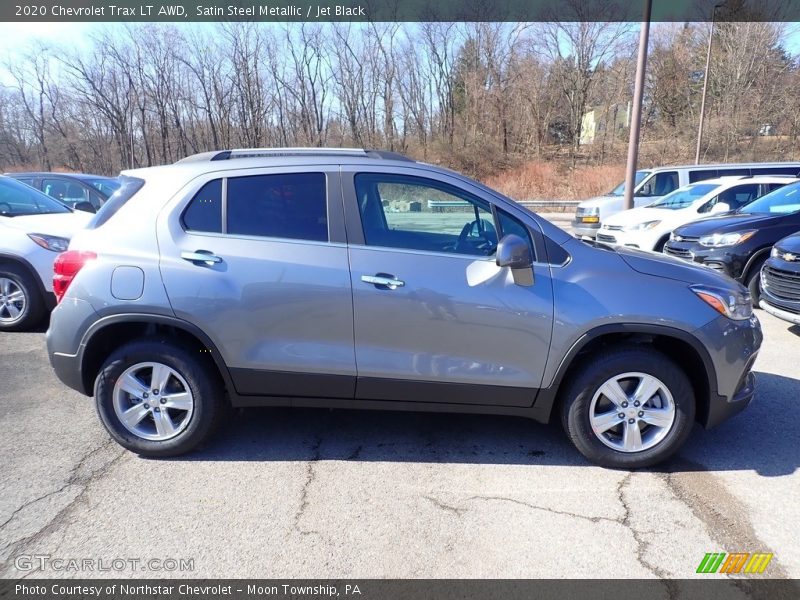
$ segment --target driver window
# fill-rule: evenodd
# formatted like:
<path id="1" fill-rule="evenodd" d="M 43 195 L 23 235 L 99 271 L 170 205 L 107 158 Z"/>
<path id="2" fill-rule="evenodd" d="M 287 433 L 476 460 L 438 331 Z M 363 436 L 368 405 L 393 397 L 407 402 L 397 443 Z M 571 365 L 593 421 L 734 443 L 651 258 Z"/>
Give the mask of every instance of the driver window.
<path id="1" fill-rule="evenodd" d="M 363 173 L 355 176 L 355 184 L 364 232 L 367 245 L 426 251 L 485 256 L 493 255 L 496 250 L 498 240 L 489 203 L 447 184 L 424 178 L 383 174 Z"/>

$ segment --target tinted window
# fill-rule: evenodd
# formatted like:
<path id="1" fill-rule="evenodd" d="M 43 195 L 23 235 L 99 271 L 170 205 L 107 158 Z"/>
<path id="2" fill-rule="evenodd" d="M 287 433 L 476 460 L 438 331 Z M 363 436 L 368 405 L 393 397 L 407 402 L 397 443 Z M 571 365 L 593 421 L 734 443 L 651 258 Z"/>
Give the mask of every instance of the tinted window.
<path id="1" fill-rule="evenodd" d="M 667 172 L 660 172 L 651 177 L 637 193 L 636 196 L 663 196 L 670 193 L 678 188 L 679 177 L 677 171 L 671 171 Z"/>
<path id="2" fill-rule="evenodd" d="M 718 177 L 718 173 L 716 169 L 704 169 L 702 170 L 689 171 L 689 182 L 692 183 Z"/>
<path id="3" fill-rule="evenodd" d="M 738 212 L 753 214 L 751 213 L 758 213 L 786 214 L 800 211 L 800 183 L 794 183 L 765 195 L 741 208 Z"/>
<path id="4" fill-rule="evenodd" d="M 193 197 L 183 215 L 183 223 L 185 228 L 190 231 L 222 233 L 222 179 L 216 179 L 205 184 Z"/>
<path id="5" fill-rule="evenodd" d="M 734 176 L 748 176 L 752 173 L 749 168 L 727 168 L 723 169 L 719 169 L 718 174 L 719 177 Z"/>
<path id="6" fill-rule="evenodd" d="M 490 205 L 486 202 L 452 186 L 424 178 L 383 174 L 359 174 L 354 178 L 366 243 L 370 245 L 435 252 L 442 252 L 486 256 L 494 254 L 498 240 Z"/>
<path id="7" fill-rule="evenodd" d="M 227 179 L 227 233 L 234 234 L 321 241 L 328 241 L 326 189 L 326 179 L 323 173 L 290 173 L 292 174 L 265 175 L 231 178 Z"/>
<path id="8" fill-rule="evenodd" d="M 0 177 L 0 216 L 10 217 L 35 214 L 68 213 L 71 212 L 66 206 L 29 186 L 8 177 Z"/>
<path id="9" fill-rule="evenodd" d="M 89 191 L 80 184 L 69 179 L 57 178 L 49 178 L 42 181 L 42 190 L 50 197 L 57 199 L 71 207 L 80 202 L 89 201 Z"/>
<path id="10" fill-rule="evenodd" d="M 786 166 L 760 167 L 755 167 L 751 169 L 753 175 L 770 175 L 774 174 L 781 175 L 790 175 L 795 176 L 800 173 L 800 165 L 790 165 Z"/>
<path id="11" fill-rule="evenodd" d="M 84 181 L 98 190 L 103 196 L 108 197 L 118 190 L 121 184 L 119 180 L 115 178 L 98 177 L 93 179 L 85 179 Z"/>

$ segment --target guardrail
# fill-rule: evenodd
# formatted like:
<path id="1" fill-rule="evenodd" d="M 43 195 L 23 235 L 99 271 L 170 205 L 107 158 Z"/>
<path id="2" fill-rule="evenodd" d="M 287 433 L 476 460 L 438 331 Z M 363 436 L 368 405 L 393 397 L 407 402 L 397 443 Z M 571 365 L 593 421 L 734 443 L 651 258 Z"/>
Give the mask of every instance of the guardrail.
<path id="1" fill-rule="evenodd" d="M 577 200 L 519 200 L 517 203 L 531 210 L 546 212 L 566 212 L 573 211 L 581 201 Z M 466 201 L 444 200 L 428 200 L 427 205 L 430 210 L 434 212 L 446 212 L 450 210 L 471 207 L 470 203 Z"/>

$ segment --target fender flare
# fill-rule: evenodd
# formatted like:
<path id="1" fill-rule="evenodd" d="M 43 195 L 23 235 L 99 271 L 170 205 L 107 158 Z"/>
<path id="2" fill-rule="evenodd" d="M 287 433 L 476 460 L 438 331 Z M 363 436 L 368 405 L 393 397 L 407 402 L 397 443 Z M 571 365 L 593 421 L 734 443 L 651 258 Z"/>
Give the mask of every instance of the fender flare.
<path id="1" fill-rule="evenodd" d="M 199 340 L 209 352 L 224 382 L 230 396 L 237 395 L 230 373 L 222 355 L 213 341 L 197 326 L 185 320 L 172 316 L 150 313 L 118 313 L 103 317 L 94 322 L 84 333 L 81 339 L 78 354 L 78 362 L 81 372 L 81 379 L 84 380 L 84 352 L 95 335 L 109 326 L 122 323 L 139 323 L 146 324 L 150 323 L 171 326 L 184 331 Z"/>

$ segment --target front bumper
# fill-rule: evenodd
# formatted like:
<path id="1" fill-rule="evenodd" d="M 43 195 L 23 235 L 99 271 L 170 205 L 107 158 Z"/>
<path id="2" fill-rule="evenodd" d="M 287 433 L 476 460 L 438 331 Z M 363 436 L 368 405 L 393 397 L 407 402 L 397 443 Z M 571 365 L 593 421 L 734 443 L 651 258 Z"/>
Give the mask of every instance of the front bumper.
<path id="1" fill-rule="evenodd" d="M 615 230 L 601 229 L 597 235 L 597 241 L 621 246 L 625 246 L 647 250 L 653 250 L 659 239 L 659 235 L 654 235 L 648 231 L 635 231 Z"/>
<path id="2" fill-rule="evenodd" d="M 601 226 L 600 222 L 594 223 L 587 223 L 578 218 L 577 218 L 572 221 L 571 226 L 573 232 L 576 237 L 586 237 L 595 238 Z"/>
<path id="3" fill-rule="evenodd" d="M 665 243 L 663 253 L 688 261 L 696 262 L 734 279 L 741 280 L 746 263 L 746 258 L 732 252 L 730 248 L 710 248 L 702 246 L 695 242 L 678 242 L 671 240 Z"/>
<path id="4" fill-rule="evenodd" d="M 781 309 L 772 305 L 763 298 L 759 303 L 760 307 L 766 312 L 778 318 L 793 324 L 800 325 L 800 313 L 796 313 Z"/>
<path id="5" fill-rule="evenodd" d="M 707 406 L 698 405 L 698 419 L 705 428 L 712 428 L 745 409 L 753 398 L 755 390 L 755 375 L 751 372 L 764 337 L 757 317 L 753 315 L 749 320 L 735 321 L 721 316 L 695 332 L 698 338 L 709 352 L 716 375 L 717 390 L 711 389 Z"/>

